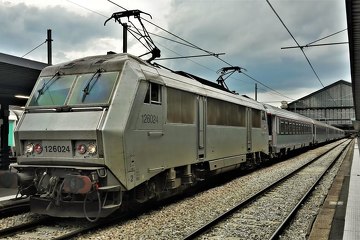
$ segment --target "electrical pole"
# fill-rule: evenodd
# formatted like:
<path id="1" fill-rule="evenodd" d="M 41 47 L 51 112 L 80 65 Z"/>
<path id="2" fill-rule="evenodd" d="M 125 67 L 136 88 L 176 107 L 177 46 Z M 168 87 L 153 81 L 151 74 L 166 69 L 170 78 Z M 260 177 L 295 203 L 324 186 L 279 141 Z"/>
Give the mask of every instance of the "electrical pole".
<path id="1" fill-rule="evenodd" d="M 257 87 L 257 83 L 255 83 L 255 99 L 257 102 L 257 92 L 258 88 Z"/>
<path id="2" fill-rule="evenodd" d="M 123 53 L 127 53 L 127 30 L 128 26 L 127 23 L 124 23 L 123 26 Z"/>
<path id="3" fill-rule="evenodd" d="M 51 65 L 52 65 L 52 40 L 53 42 L 51 35 L 51 29 L 48 29 L 47 32 L 47 48 L 48 60 L 48 64 Z"/>

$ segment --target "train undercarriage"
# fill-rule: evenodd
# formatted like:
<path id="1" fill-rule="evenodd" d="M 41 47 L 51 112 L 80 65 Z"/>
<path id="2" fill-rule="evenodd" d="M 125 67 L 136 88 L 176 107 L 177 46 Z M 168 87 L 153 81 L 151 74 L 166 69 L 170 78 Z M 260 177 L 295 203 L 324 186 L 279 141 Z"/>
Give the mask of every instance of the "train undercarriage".
<path id="1" fill-rule="evenodd" d="M 69 217 L 86 218 L 90 221 L 95 221 L 100 218 L 105 217 L 117 210 L 122 210 L 131 209 L 131 206 L 135 206 L 152 200 L 156 201 L 176 195 L 180 193 L 199 182 L 204 180 L 212 176 L 239 168 L 242 169 L 250 169 L 259 165 L 270 158 L 261 153 L 247 154 L 245 162 L 215 169 L 206 161 L 200 163 L 172 168 L 163 171 L 147 181 L 128 191 L 117 181 L 112 173 L 107 169 L 103 167 L 82 167 L 18 165 L 14 167 L 17 169 L 17 178 L 19 189 L 19 194 L 23 196 L 30 196 L 31 212 L 59 217 Z"/>

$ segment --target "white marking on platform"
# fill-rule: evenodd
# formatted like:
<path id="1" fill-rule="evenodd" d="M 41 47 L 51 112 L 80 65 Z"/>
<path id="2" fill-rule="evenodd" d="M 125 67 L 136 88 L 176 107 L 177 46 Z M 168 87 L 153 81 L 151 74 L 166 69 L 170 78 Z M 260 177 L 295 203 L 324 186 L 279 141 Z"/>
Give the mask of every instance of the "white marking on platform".
<path id="1" fill-rule="evenodd" d="M 9 199 L 13 199 L 17 196 L 15 195 L 9 195 L 11 196 L 1 197 L 0 198 L 0 202 L 2 201 L 11 200 Z"/>

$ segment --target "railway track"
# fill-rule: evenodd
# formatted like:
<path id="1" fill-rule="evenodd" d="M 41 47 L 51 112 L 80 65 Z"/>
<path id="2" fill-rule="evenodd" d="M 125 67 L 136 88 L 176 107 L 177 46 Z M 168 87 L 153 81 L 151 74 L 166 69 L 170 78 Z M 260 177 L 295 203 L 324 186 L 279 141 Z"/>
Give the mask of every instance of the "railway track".
<path id="1" fill-rule="evenodd" d="M 214 237 L 226 238 L 235 236 L 240 239 L 277 239 L 283 230 L 289 223 L 299 208 L 311 193 L 318 183 L 326 173 L 341 156 L 350 144 L 350 140 L 344 142 L 327 152 L 315 158 L 301 167 L 261 190 L 256 192 L 227 211 L 222 213 L 183 238 L 184 240 L 197 238 L 202 239 L 210 239 Z M 300 186 L 299 182 L 308 183 L 304 186 Z"/>
<path id="2" fill-rule="evenodd" d="M 150 210 L 131 219 L 114 224 L 110 227 L 106 227 L 78 237 L 79 240 L 94 239 L 110 239 L 115 236 L 119 239 L 128 239 L 130 235 L 132 239 L 183 239 L 198 228 L 234 206 L 238 203 L 254 195 L 254 192 L 262 189 L 279 179 L 325 152 L 336 147 L 342 140 L 308 151 L 303 154 L 244 175 L 229 180 L 221 184 L 190 195 L 178 201 L 160 206 L 154 210 Z M 331 179 L 336 173 L 336 169 L 333 168 L 330 175 L 325 176 L 326 184 L 333 181 Z M 322 196 L 325 196 L 328 192 L 322 187 L 315 191 Z M 307 227 L 307 221 L 301 225 Z M 223 237 L 219 236 L 212 239 L 220 239 Z M 321 197 L 318 197 L 316 201 L 321 201 Z M 302 231 L 308 231 L 302 227 Z M 316 204 L 313 204 L 314 208 L 316 208 Z M 317 210 L 313 210 L 315 215 Z M 339 166 L 338 162 L 335 166 Z"/>
<path id="3" fill-rule="evenodd" d="M 7 217 L 18 214 L 27 212 L 30 210 L 29 199 L 27 198 L 22 198 L 18 199 L 13 199 L 0 202 L 0 220 Z"/>
<path id="4" fill-rule="evenodd" d="M 41 218 L 28 222 L 0 230 L 0 235 L 1 239 L 66 239 L 70 239 L 80 234 L 97 228 L 101 226 L 101 222 L 93 224 L 89 224 L 86 220 L 70 219 L 62 219 L 50 217 L 41 217 Z"/>
<path id="5" fill-rule="evenodd" d="M 111 216 L 93 223 L 91 223 L 84 219 L 64 218 L 59 218 L 44 216 L 42 216 L 35 214 L 35 218 L 31 221 L 15 225 L 15 226 L 8 227 L 0 230 L 0 239 L 22 239 L 26 240 L 35 239 L 44 239 L 48 240 L 49 239 L 56 240 L 73 239 L 91 231 L 95 231 L 98 229 L 108 227 L 126 221 L 132 217 L 139 213 L 136 211 L 130 214 L 122 214 Z M 138 210 L 142 211 L 142 209 Z"/>
<path id="6" fill-rule="evenodd" d="M 186 207 L 181 203 L 177 203 L 162 207 L 158 210 L 154 210 L 138 216 L 132 217 L 117 216 L 113 218 L 108 218 L 95 223 L 74 219 L 47 218 L 46 222 L 41 222 L 32 227 L 30 227 L 26 230 L 12 230 L 7 233 L 8 239 L 72 239 L 76 238 L 81 239 L 97 239 L 98 236 L 103 239 L 113 237 L 121 239 L 131 236 L 135 239 L 189 239 L 197 236 L 188 233 L 195 233 L 195 229 L 210 219 L 204 216 L 204 213 L 198 213 L 198 208 L 202 207 L 198 201 L 198 193 L 186 201 Z M 247 182 L 253 184 L 247 176 L 244 176 L 245 180 L 239 186 L 243 186 L 252 193 L 250 194 L 245 194 L 241 201 L 244 202 L 247 200 L 247 206 L 257 202 L 250 199 L 254 194 L 254 187 L 243 185 Z M 216 200 L 206 197 L 204 201 L 208 203 L 204 208 L 207 212 L 212 212 L 213 220 L 215 215 L 219 214 L 221 210 L 215 210 L 211 208 L 210 203 Z M 265 182 L 269 177 L 262 179 L 264 172 L 256 177 L 260 182 Z M 283 168 L 290 161 L 285 161 L 275 168 L 277 170 Z M 195 220 L 196 216 L 200 214 L 205 221 Z M 235 206 L 226 199 L 223 203 L 228 203 L 228 206 Z M 333 143 L 326 149 L 335 148 L 336 144 Z M 234 183 L 230 183 L 232 189 L 238 189 Z M 219 229 L 218 225 L 213 224 L 211 229 Z M 0 238 L 3 238 L 5 232 L 0 232 Z M 307 158 L 315 154 L 310 151 Z M 200 236 L 208 237 L 209 231 L 205 234 Z M 273 225 L 268 220 L 265 225 Z M 275 179 L 274 173 L 271 173 L 272 179 Z M 211 234 L 219 236 L 220 234 L 213 232 Z M 269 172 L 268 168 L 260 170 Z M 296 164 L 297 168 L 304 163 Z M 179 227 L 184 223 L 186 227 Z M 300 163 L 297 159 L 294 163 Z M 235 226 L 235 222 L 229 225 Z M 339 141 L 340 145 L 345 143 Z M 254 224 L 258 223 L 256 218 Z M 267 182 L 262 184 L 270 185 Z M 292 199 L 293 195 L 287 198 Z M 221 200 L 218 200 L 218 207 Z M 215 187 L 214 191 L 219 191 Z M 248 216 L 253 215 L 249 212 Z M 245 219 L 243 216 L 239 219 Z M 189 207 L 189 204 L 194 207 Z M 307 162 L 311 160 L 304 160 Z M 282 170 L 279 172 L 286 172 Z M 266 190 L 262 193 L 265 194 Z"/>

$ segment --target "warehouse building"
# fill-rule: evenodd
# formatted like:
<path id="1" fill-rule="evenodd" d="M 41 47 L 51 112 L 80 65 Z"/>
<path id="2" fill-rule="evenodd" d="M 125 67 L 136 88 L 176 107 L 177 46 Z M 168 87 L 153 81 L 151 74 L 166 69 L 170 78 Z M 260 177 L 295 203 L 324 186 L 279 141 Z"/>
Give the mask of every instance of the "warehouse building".
<path id="1" fill-rule="evenodd" d="M 287 110 L 295 112 L 340 128 L 346 130 L 353 130 L 353 125 L 352 120 L 356 119 L 355 118 L 355 112 L 353 100 L 352 83 L 342 80 L 340 80 L 326 87 L 304 97 L 288 104 L 287 105 Z"/>

